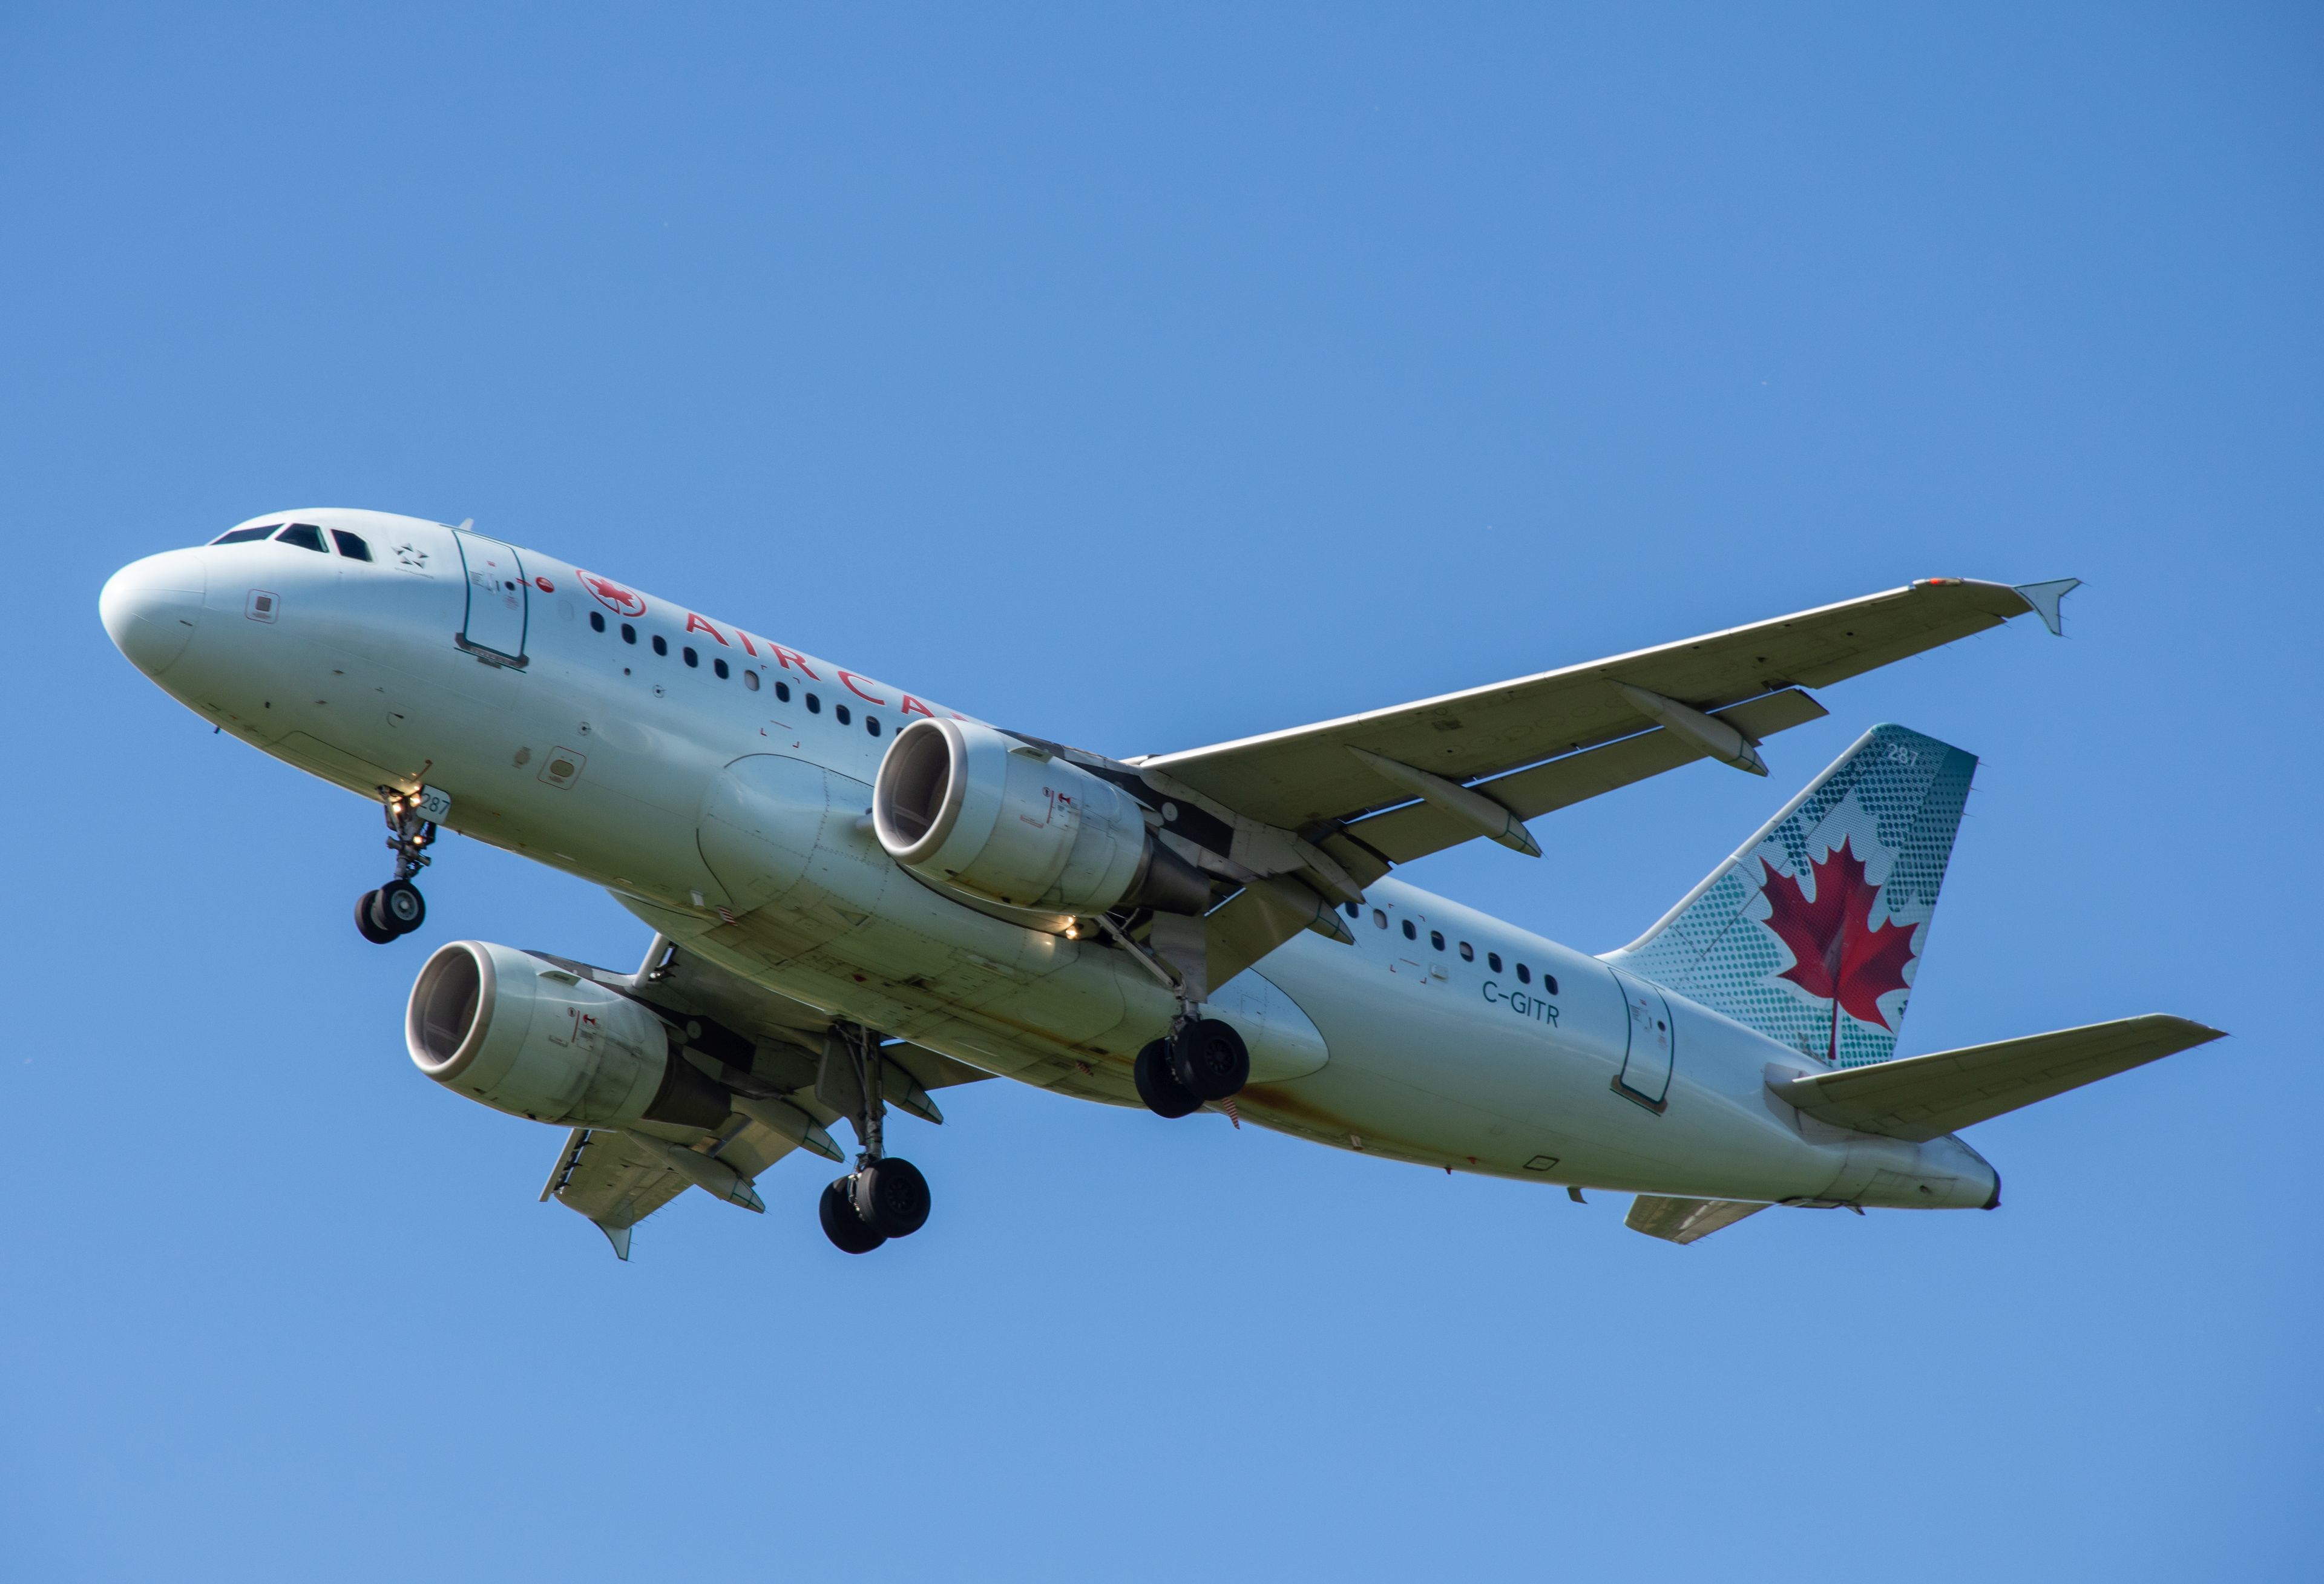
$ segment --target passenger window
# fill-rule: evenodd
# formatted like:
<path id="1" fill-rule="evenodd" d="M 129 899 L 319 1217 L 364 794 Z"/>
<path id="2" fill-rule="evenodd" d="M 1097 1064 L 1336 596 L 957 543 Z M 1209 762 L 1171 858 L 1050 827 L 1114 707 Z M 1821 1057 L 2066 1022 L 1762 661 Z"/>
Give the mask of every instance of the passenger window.
<path id="1" fill-rule="evenodd" d="M 1377 928 L 1387 929 L 1388 921 L 1384 911 L 1376 907 L 1372 911 L 1372 918 Z"/>
<path id="2" fill-rule="evenodd" d="M 844 704 L 835 705 L 835 714 L 839 723 L 844 725 L 851 723 L 852 719 L 849 707 Z"/>
<path id="3" fill-rule="evenodd" d="M 282 530 L 277 537 L 277 542 L 296 546 L 321 553 L 327 553 L 322 542 L 320 529 L 312 524 L 292 524 Z"/>
<path id="4" fill-rule="evenodd" d="M 650 640 L 652 650 L 659 656 L 667 656 L 669 650 L 666 638 L 657 633 Z"/>
<path id="5" fill-rule="evenodd" d="M 1418 937 L 1416 926 L 1411 920 L 1407 919 L 1401 922 L 1402 934 L 1408 940 L 1415 940 Z"/>
<path id="6" fill-rule="evenodd" d="M 1516 970 L 1517 978 L 1521 983 L 1531 983 L 1531 977 L 1529 968 L 1526 964 L 1518 962 Z"/>
<path id="7" fill-rule="evenodd" d="M 216 545 L 251 542 L 266 539 L 280 528 L 280 523 L 234 529 L 211 542 Z"/>
<path id="8" fill-rule="evenodd" d="M 760 676 L 756 670 L 745 669 L 742 676 L 747 690 L 757 691 L 761 686 Z"/>
<path id="9" fill-rule="evenodd" d="M 628 622 L 623 622 L 621 628 L 622 640 L 626 643 L 633 645 L 637 642 L 636 631 L 633 625 Z"/>
<path id="10" fill-rule="evenodd" d="M 592 612 L 589 618 L 592 630 L 602 634 L 606 631 L 606 623 L 604 614 L 599 612 Z"/>
<path id="11" fill-rule="evenodd" d="M 1351 902 L 1344 905 L 1344 911 L 1351 919 L 1360 918 L 1361 911 L 1360 904 Z"/>
<path id="12" fill-rule="evenodd" d="M 1559 986 L 1554 975 L 1545 972 L 1542 978 L 1544 990 L 1548 995 L 1554 996 L 1559 995 Z"/>
<path id="13" fill-rule="evenodd" d="M 864 723 L 869 734 L 876 738 L 881 733 L 881 723 L 876 716 L 867 715 Z"/>
<path id="14" fill-rule="evenodd" d="M 682 657 L 685 664 L 690 668 L 699 668 L 699 657 L 696 649 L 689 645 L 682 649 Z"/>
<path id="15" fill-rule="evenodd" d="M 821 707 L 819 698 L 816 694 L 811 692 L 805 695 L 805 701 L 810 714 L 819 714 Z"/>
<path id="16" fill-rule="evenodd" d="M 1464 962 L 1473 962 L 1475 957 L 1473 947 L 1470 943 L 1463 941 L 1458 944 L 1459 954 Z"/>
<path id="17" fill-rule="evenodd" d="M 715 658 L 713 668 L 716 677 L 722 679 L 727 678 L 730 674 L 730 668 L 727 661 L 722 658 Z"/>
<path id="18" fill-rule="evenodd" d="M 1433 948 L 1441 953 L 1446 949 L 1445 939 L 1441 932 L 1431 930 L 1430 938 Z"/>
<path id="19" fill-rule="evenodd" d="M 775 685 L 775 690 L 778 700 L 783 702 L 789 702 L 791 695 L 791 691 L 787 682 L 778 679 Z"/>
<path id="20" fill-rule="evenodd" d="M 1498 973 L 1503 971 L 1503 961 L 1499 953 L 1489 952 L 1488 956 L 1489 965 L 1491 971 Z"/>
<path id="21" fill-rule="evenodd" d="M 365 541 L 358 536 L 346 530 L 333 530 L 330 537 L 342 557 L 370 563 L 374 558 Z"/>

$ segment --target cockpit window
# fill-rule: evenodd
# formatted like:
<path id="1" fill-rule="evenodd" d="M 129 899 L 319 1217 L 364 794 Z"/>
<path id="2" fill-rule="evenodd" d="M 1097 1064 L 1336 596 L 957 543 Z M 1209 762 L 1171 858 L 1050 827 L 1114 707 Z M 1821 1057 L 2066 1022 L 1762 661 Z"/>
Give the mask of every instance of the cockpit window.
<path id="1" fill-rule="evenodd" d="M 320 530 L 314 525 L 294 523 L 282 530 L 277 537 L 277 542 L 303 548 L 320 553 L 327 553 L 322 542 Z"/>
<path id="2" fill-rule="evenodd" d="M 332 530 L 330 536 L 341 555 L 346 557 L 368 562 L 373 558 L 366 541 L 355 534 L 341 530 Z"/>
<path id="3" fill-rule="evenodd" d="M 240 528 L 228 531 L 211 542 L 216 545 L 248 542 L 267 539 L 281 525 L 271 523 L 263 525 Z"/>

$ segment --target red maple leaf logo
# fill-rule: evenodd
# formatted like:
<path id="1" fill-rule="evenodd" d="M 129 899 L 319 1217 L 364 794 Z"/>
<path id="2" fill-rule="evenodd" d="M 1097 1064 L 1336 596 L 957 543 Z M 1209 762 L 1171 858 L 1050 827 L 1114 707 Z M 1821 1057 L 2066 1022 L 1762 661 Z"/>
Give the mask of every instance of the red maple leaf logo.
<path id="1" fill-rule="evenodd" d="M 576 568 L 576 575 L 599 602 L 618 614 L 633 617 L 643 615 L 646 603 L 641 596 L 618 584 Z"/>
<path id="2" fill-rule="evenodd" d="M 1799 881 L 1769 865 L 1763 889 L 1772 908 L 1766 924 L 1793 953 L 1794 963 L 1780 974 L 1818 998 L 1834 1001 L 1833 1048 L 1836 1054 L 1837 1011 L 1843 1009 L 1859 1021 L 1890 1027 L 1877 1004 L 1880 996 L 1908 986 L 1902 971 L 1913 961 L 1912 927 L 1881 916 L 1876 921 L 1881 888 L 1867 881 L 1865 863 L 1843 843 L 1813 865 L 1815 897 L 1810 901 Z"/>

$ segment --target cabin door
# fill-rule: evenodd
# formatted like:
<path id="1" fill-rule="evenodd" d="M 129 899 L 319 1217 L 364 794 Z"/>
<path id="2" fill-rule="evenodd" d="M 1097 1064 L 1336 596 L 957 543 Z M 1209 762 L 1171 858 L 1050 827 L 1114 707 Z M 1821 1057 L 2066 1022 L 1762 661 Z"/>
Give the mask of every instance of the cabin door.
<path id="1" fill-rule="evenodd" d="M 458 639 L 461 647 L 497 663 L 521 667 L 526 662 L 525 649 L 529 614 L 529 587 L 517 550 L 510 545 L 464 530 L 454 532 L 466 570 L 466 603 L 464 625 Z"/>

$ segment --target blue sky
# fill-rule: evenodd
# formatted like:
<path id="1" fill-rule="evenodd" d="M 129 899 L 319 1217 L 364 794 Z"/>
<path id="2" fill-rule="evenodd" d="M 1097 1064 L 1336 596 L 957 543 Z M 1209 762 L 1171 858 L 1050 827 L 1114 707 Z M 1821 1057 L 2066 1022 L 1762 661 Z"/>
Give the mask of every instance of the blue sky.
<path id="1" fill-rule="evenodd" d="M 0 20 L 0 481 L 14 620 L 0 624 L 14 754 L 0 1182 L 9 1210 L 0 1347 L 0 1570 L 26 1579 L 555 1578 L 719 1573 L 1006 1579 L 1441 1575 L 1910 1580 L 2312 1577 L 2324 1388 L 2317 1359 L 2315 906 L 2324 23 L 2303 7 L 546 7 L 26 5 Z M 347 908 L 383 873 L 375 811 L 208 731 L 113 652 L 94 601 L 115 565 L 295 504 L 364 505 L 477 524 L 1039 734 L 1122 754 L 1183 747 L 1516 675 L 1938 575 L 2083 579 L 2061 642 L 2024 622 L 1823 693 L 1831 718 L 1769 742 L 1769 783 L 1704 764 L 1537 823 L 1543 862 L 1477 843 L 1409 876 L 1591 951 L 1630 939 L 1868 724 L 1896 719 L 1984 759 L 1903 1044 L 1924 1051 L 2153 1009 L 2205 1018 L 2236 1038 L 1973 1129 L 2008 1184 L 1997 1214 L 1766 1214 L 1685 1250 L 1624 1231 L 1621 1208 L 986 1084 L 948 1094 L 943 1129 L 899 1121 L 938 1196 L 929 1231 L 867 1260 L 836 1255 L 813 1220 L 822 1163 L 795 1156 L 762 1179 L 764 1219 L 691 1196 L 641 1229 L 626 1267 L 578 1218 L 533 1202 L 558 1137 L 428 1085 L 401 1050 L 401 1004 L 424 944 L 364 945 Z M 454 839 L 430 874 L 429 940 L 475 935 L 629 966 L 645 933 L 604 897 Z"/>

